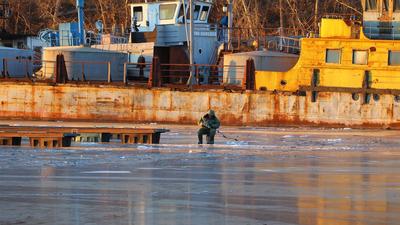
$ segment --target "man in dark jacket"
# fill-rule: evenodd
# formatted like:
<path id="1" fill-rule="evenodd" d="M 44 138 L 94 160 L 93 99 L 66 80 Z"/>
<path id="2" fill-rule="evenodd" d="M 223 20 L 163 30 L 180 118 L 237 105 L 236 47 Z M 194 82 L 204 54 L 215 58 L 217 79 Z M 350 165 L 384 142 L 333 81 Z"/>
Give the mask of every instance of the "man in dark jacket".
<path id="1" fill-rule="evenodd" d="M 202 144 L 203 142 L 203 135 L 207 135 L 207 144 L 214 144 L 214 138 L 217 130 L 220 126 L 220 122 L 216 116 L 214 111 L 213 110 L 209 110 L 207 114 L 206 114 L 200 119 L 198 123 L 201 127 L 198 131 L 198 144 Z"/>

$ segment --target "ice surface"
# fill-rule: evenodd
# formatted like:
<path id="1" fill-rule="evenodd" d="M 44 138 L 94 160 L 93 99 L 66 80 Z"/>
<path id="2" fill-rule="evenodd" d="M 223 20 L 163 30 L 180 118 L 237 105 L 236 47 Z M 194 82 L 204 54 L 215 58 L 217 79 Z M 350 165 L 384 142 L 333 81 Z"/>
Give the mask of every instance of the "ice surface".
<path id="1" fill-rule="evenodd" d="M 105 144 L 94 144 L 74 143 L 71 149 L 40 150 L 27 147 L 0 147 L 0 224 L 183 224 L 221 224 L 237 225 L 336 224 L 340 225 L 363 224 L 398 224 L 400 208 L 400 132 L 367 130 L 339 129 L 259 128 L 250 127 L 224 128 L 224 134 L 229 137 L 236 137 L 238 141 L 229 140 L 217 135 L 215 145 L 197 145 L 196 135 L 197 127 L 166 126 L 172 131 L 162 136 L 160 145 L 123 145 L 117 142 Z"/>

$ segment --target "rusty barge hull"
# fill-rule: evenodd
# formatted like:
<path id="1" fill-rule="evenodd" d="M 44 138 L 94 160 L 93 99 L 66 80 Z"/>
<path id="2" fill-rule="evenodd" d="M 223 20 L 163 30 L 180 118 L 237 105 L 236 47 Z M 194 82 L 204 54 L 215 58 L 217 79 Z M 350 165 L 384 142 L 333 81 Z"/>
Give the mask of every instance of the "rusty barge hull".
<path id="1" fill-rule="evenodd" d="M 400 128 L 400 104 L 391 94 L 381 94 L 379 100 L 371 100 L 369 104 L 364 104 L 361 99 L 353 100 L 351 93 L 337 92 L 319 92 L 317 102 L 311 102 L 311 92 L 306 92 L 305 96 L 292 94 L 261 91 L 228 92 L 223 90 L 190 91 L 176 91 L 166 88 L 147 88 L 104 85 L 74 84 L 56 84 L 20 82 L 3 82 L 0 86 L 0 119 L 48 120 L 79 121 L 147 122 L 166 123 L 180 123 L 191 124 L 196 123 L 199 117 L 210 108 L 216 110 L 220 119 L 224 125 L 233 125 L 244 126 L 248 125 L 261 126 L 283 125 L 296 126 L 351 127 Z"/>

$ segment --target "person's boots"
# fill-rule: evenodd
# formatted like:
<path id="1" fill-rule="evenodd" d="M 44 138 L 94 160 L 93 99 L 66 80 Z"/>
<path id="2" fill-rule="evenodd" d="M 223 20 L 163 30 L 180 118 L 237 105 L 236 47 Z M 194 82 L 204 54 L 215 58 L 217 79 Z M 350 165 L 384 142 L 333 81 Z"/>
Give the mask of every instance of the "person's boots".
<path id="1" fill-rule="evenodd" d="M 207 144 L 213 144 L 211 142 L 211 138 L 208 134 L 206 137 Z"/>
<path id="2" fill-rule="evenodd" d="M 209 138 L 208 136 L 208 144 L 214 144 L 214 136 L 210 136 Z"/>
<path id="3" fill-rule="evenodd" d="M 198 135 L 198 144 L 203 144 L 203 136 L 202 135 Z"/>

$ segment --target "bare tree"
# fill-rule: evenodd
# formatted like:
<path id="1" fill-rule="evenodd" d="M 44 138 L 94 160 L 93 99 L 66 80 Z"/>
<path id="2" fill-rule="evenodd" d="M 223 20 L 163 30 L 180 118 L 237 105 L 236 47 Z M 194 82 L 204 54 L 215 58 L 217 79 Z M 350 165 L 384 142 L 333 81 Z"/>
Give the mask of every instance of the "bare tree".
<path id="1" fill-rule="evenodd" d="M 234 27 L 250 28 L 254 29 L 263 27 L 268 28 L 279 28 L 281 24 L 287 29 L 290 28 L 290 34 L 305 34 L 311 31 L 315 30 L 316 24 L 315 22 L 328 13 L 345 14 L 349 13 L 359 15 L 362 10 L 360 0 L 329 0 L 319 1 L 318 8 L 315 0 L 234 0 L 234 11 L 235 15 L 234 22 Z M 59 23 L 64 22 L 69 22 L 77 20 L 75 5 L 75 0 L 9 0 L 13 13 L 6 30 L 11 33 L 37 33 L 40 29 L 49 28 L 57 29 Z M 115 25 L 124 27 L 129 25 L 130 21 L 130 15 L 128 4 L 136 2 L 145 2 L 142 0 L 85 0 L 85 13 L 86 27 L 93 28 L 95 21 L 101 19 L 108 32 Z M 227 1 L 214 1 L 214 9 L 212 15 L 211 21 L 218 22 L 222 16 L 222 7 Z M 280 11 L 279 2 L 282 6 L 282 16 L 280 16 Z"/>

